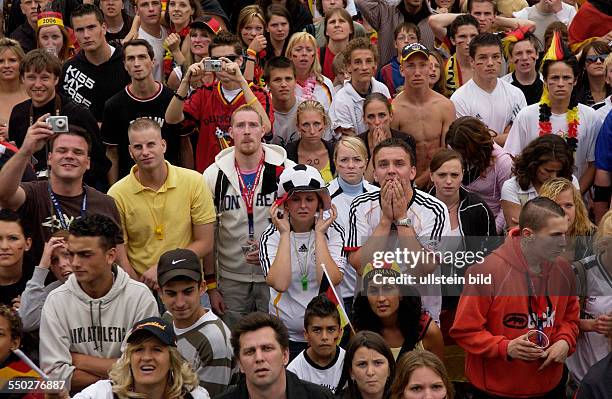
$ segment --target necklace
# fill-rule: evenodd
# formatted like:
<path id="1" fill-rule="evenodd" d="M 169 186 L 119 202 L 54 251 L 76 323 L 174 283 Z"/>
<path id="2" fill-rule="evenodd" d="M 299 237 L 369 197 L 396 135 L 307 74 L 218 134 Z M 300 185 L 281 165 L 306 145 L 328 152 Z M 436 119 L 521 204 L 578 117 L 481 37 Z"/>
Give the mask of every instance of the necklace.
<path id="1" fill-rule="evenodd" d="M 166 195 L 163 195 L 163 203 L 161 209 L 161 216 L 162 220 L 158 222 L 157 215 L 155 209 L 155 201 L 158 197 L 158 192 L 154 192 L 154 196 L 152 202 L 152 206 L 146 198 L 144 202 L 149 210 L 153 219 L 154 225 L 154 233 L 157 240 L 164 240 L 164 229 L 163 218 L 164 216 L 167 197 Z"/>
<path id="2" fill-rule="evenodd" d="M 568 126 L 568 131 L 565 133 L 561 132 L 560 136 L 564 138 L 572 153 L 576 151 L 578 142 L 578 132 L 579 120 L 578 107 L 576 103 L 572 108 L 567 110 L 566 114 L 566 118 Z M 552 132 L 552 125 L 550 121 L 550 118 L 552 114 L 548 92 L 545 88 L 540 101 L 539 112 L 539 135 L 541 136 L 553 133 Z"/>
<path id="3" fill-rule="evenodd" d="M 312 246 L 311 245 L 312 234 L 313 230 L 310 230 L 308 237 L 308 244 L 305 257 L 301 257 L 296 241 L 295 237 L 295 233 L 293 233 L 292 240 L 293 247 L 296 253 L 296 258 L 297 258 L 300 277 L 300 280 L 302 287 L 303 292 L 308 290 L 308 278 L 309 264 L 309 260 L 311 253 Z"/>

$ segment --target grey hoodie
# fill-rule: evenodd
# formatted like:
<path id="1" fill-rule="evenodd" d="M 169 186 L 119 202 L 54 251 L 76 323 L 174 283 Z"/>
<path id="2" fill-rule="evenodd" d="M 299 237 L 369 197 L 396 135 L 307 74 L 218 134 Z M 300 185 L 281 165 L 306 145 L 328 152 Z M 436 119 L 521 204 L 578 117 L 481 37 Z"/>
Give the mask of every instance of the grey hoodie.
<path id="1" fill-rule="evenodd" d="M 71 364 L 71 352 L 103 358 L 118 358 L 121 354 L 121 346 L 126 334 L 136 321 L 159 315 L 155 299 L 147 286 L 130 278 L 121 268 L 114 265 L 113 270 L 115 277 L 114 282 L 109 292 L 101 298 L 95 299 L 88 296 L 80 287 L 73 273 L 67 281 L 49 294 L 43 307 L 40 328 L 40 350 L 41 368 L 54 380 L 65 380 L 69 387 L 75 367 Z"/>

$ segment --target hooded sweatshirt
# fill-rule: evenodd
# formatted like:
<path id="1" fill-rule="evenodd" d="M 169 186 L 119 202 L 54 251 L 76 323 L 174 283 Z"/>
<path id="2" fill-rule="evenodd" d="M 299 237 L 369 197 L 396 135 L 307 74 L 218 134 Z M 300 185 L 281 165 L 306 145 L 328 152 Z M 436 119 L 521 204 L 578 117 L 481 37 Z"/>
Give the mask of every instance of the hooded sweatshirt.
<path id="1" fill-rule="evenodd" d="M 153 316 L 159 316 L 157 305 L 153 296 L 147 286 L 130 278 L 120 267 L 113 266 L 114 281 L 112 287 L 103 297 L 95 299 L 86 294 L 79 285 L 74 274 L 70 275 L 67 281 L 49 294 L 43 307 L 40 328 L 40 350 L 41 368 L 54 380 L 66 380 L 68 387 L 75 367 L 71 363 L 71 352 L 103 358 L 118 358 L 121 354 L 121 344 L 130 328 L 138 321 Z"/>
<path id="2" fill-rule="evenodd" d="M 574 293 L 574 276 L 568 263 L 559 259 L 543 265 L 541 274 L 537 275 L 530 271 L 520 246 L 519 229 L 512 229 L 505 243 L 485 258 L 483 263 L 472 266 L 468 271 L 468 275 L 492 275 L 491 284 L 478 286 L 466 284 L 458 305 L 454 324 L 450 331 L 451 337 L 466 350 L 466 375 L 473 385 L 489 394 L 507 397 L 526 398 L 542 396 L 554 389 L 560 382 L 563 371 L 563 363 L 552 363 L 542 370 L 538 371 L 544 360 L 529 362 L 508 357 L 507 349 L 510 341 L 537 327 L 529 315 L 528 301 L 527 272 L 532 282 L 537 297 L 548 315 L 543 325 L 543 332 L 549 337 L 550 345 L 564 339 L 569 345 L 569 354 L 574 353 L 579 327 L 579 304 L 576 296 L 557 296 L 558 293 Z M 546 291 L 552 308 L 547 305 Z"/>
<path id="3" fill-rule="evenodd" d="M 63 67 L 59 84 L 60 90 L 75 102 L 80 103 L 91 110 L 98 122 L 102 122 L 105 102 L 125 87 L 131 80 L 125 69 L 123 62 L 123 49 L 110 46 L 112 52 L 109 60 L 99 65 L 94 65 L 87 59 L 83 49 L 72 58 L 66 61 Z"/>
<path id="4" fill-rule="evenodd" d="M 217 265 L 220 276 L 230 280 L 242 282 L 265 282 L 264 276 L 261 268 L 246 263 L 241 247 L 236 241 L 242 236 L 248 234 L 248 222 L 246 206 L 240 190 L 239 181 L 235 165 L 235 152 L 234 147 L 230 147 L 216 155 L 215 162 L 206 169 L 203 174 L 206 183 L 213 194 L 213 198 L 216 209 L 218 222 L 217 236 L 215 240 L 215 249 Z M 282 147 L 270 144 L 262 144 L 265 153 L 264 166 L 261 177 L 255 191 L 254 206 L 254 221 L 255 239 L 258 243 L 261 234 L 269 225 L 269 209 L 276 198 L 277 185 L 276 181 L 284 167 L 296 165 L 292 161 L 287 159 L 287 153 Z M 217 198 L 217 194 L 222 192 L 216 188 L 223 182 L 219 172 L 225 177 L 223 183 L 227 188 L 223 198 Z"/>

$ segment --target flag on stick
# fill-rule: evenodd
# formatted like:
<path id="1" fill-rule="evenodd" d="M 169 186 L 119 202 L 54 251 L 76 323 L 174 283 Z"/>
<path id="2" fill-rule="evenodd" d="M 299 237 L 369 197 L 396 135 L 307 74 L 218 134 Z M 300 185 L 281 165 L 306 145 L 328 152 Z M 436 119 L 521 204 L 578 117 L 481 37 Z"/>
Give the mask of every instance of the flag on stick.
<path id="1" fill-rule="evenodd" d="M 320 286 L 319 295 L 323 294 L 335 305 L 339 313 L 340 317 L 341 326 L 343 329 L 348 325 L 353 335 L 355 332 L 350 322 L 347 314 L 344 308 L 342 299 L 338 297 L 324 264 L 321 264 L 323 275 Z"/>

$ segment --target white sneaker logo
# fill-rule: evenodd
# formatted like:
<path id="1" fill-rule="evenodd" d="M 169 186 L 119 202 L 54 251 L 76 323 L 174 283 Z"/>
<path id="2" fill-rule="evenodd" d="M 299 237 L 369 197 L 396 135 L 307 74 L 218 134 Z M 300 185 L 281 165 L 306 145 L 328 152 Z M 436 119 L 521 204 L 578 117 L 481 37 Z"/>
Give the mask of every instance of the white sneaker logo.
<path id="1" fill-rule="evenodd" d="M 174 265 L 181 262 L 187 260 L 185 259 L 181 259 L 177 260 L 173 260 L 172 262 L 172 265 Z"/>

